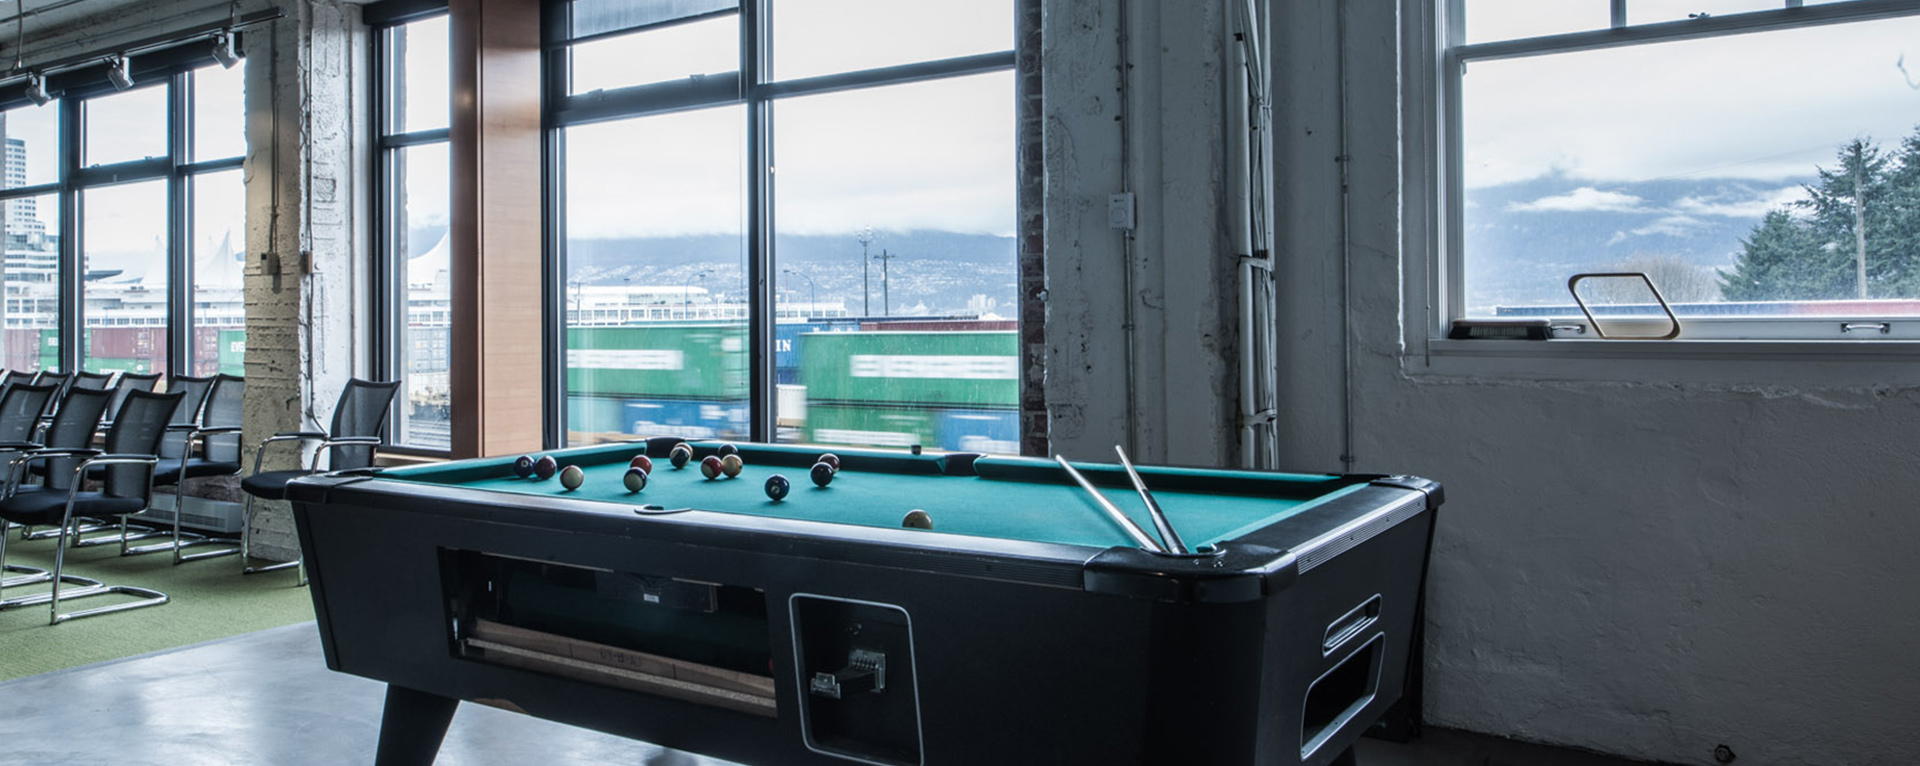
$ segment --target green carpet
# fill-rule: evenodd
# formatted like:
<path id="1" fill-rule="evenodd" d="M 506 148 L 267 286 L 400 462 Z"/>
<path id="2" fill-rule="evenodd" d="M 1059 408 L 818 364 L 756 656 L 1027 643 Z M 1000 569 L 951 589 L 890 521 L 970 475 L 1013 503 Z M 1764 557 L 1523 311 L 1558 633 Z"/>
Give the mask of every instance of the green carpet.
<path id="1" fill-rule="evenodd" d="M 135 585 L 159 590 L 172 598 L 167 604 L 48 625 L 49 610 L 46 604 L 0 610 L 0 681 L 131 656 L 314 619 L 309 589 L 297 586 L 297 573 L 293 569 L 243 576 L 238 556 L 226 556 L 172 566 L 170 552 L 121 557 L 116 544 L 67 551 L 66 572 L 116 584 Z M 18 529 L 7 532 L 6 563 L 51 569 L 54 541 L 20 541 Z M 131 599 L 117 594 L 61 603 L 63 612 Z M 46 584 L 3 589 L 4 598 L 47 590 Z"/>

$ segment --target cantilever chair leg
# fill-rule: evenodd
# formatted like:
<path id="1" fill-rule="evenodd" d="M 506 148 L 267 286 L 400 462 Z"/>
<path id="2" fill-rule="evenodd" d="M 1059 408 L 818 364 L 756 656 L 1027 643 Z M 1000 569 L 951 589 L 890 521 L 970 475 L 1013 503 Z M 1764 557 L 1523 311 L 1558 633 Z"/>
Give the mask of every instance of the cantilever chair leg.
<path id="1" fill-rule="evenodd" d="M 73 575 L 67 575 L 60 572 L 60 563 L 63 557 L 64 548 L 56 548 L 56 564 L 53 570 L 46 570 L 30 567 L 5 565 L 6 540 L 4 535 L 0 535 L 0 569 L 15 571 L 26 571 L 34 573 L 12 578 L 0 579 L 0 610 L 52 602 L 58 590 L 58 585 L 63 582 L 80 588 L 68 594 L 68 598 L 77 598 L 97 592 L 105 592 L 108 586 L 97 580 Z M 4 598 L 4 589 L 53 581 L 56 589 L 52 592 L 31 594 L 10 599 Z"/>
<path id="2" fill-rule="evenodd" d="M 248 563 L 243 567 L 242 574 L 255 574 L 299 567 L 297 586 L 307 585 L 307 578 L 302 558 L 297 556 L 294 560 L 258 566 Z M 240 550 L 244 561 L 251 562 L 253 557 L 250 551 L 251 525 L 253 518 L 253 508 L 254 498 L 249 494 L 243 513 L 243 525 Z"/>
<path id="3" fill-rule="evenodd" d="M 163 592 L 136 586 L 95 584 L 76 593 L 70 593 L 65 596 L 68 601 L 108 594 L 119 594 L 137 596 L 139 600 L 65 613 L 60 613 L 60 602 L 62 598 L 60 573 L 63 566 L 67 540 L 63 534 L 60 545 L 55 549 L 54 575 L 50 592 L 46 596 L 46 602 L 50 604 L 49 625 L 55 625 L 69 620 L 164 604 L 170 600 Z M 29 603 L 40 603 L 36 600 Z"/>

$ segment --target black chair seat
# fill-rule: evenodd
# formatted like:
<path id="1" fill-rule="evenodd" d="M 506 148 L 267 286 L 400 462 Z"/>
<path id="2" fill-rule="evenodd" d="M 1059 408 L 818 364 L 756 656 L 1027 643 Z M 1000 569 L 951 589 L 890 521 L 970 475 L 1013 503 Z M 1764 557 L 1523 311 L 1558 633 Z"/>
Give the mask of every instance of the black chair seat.
<path id="1" fill-rule="evenodd" d="M 241 483 L 243 490 L 250 495 L 268 500 L 285 500 L 287 484 L 295 479 L 313 475 L 314 472 L 306 470 L 281 470 L 261 472 L 244 478 Z"/>
<path id="2" fill-rule="evenodd" d="M 0 501 L 0 517 L 13 522 L 36 526 L 47 525 L 59 525 L 63 520 L 69 494 L 68 490 L 43 490 L 29 487 L 20 489 L 13 495 Z M 112 497 L 100 492 L 82 491 L 74 494 L 75 507 L 84 507 L 87 516 L 96 517 L 133 514 L 145 509 L 148 501 L 143 497 Z"/>
<path id="3" fill-rule="evenodd" d="M 199 458 L 190 458 L 186 464 L 184 477 L 189 479 L 237 474 L 240 469 L 240 463 L 231 461 L 211 461 Z M 155 486 L 177 485 L 183 476 L 179 462 L 165 462 L 155 470 L 154 481 Z"/>

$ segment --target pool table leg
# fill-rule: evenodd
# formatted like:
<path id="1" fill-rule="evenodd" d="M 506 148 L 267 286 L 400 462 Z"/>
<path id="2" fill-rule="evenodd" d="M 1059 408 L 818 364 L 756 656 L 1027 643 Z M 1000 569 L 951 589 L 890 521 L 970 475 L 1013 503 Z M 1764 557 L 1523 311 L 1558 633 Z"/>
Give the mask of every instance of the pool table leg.
<path id="1" fill-rule="evenodd" d="M 375 766 L 432 766 L 459 700 L 418 691 L 390 683 L 386 698 L 376 756 Z"/>

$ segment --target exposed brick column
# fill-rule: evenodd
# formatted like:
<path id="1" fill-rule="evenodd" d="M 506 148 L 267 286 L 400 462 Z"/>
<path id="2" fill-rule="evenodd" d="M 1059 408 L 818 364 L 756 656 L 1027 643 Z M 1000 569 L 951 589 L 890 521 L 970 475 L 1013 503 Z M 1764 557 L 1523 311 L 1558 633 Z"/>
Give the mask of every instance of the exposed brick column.
<path id="1" fill-rule="evenodd" d="M 1017 221 L 1021 374 L 1020 397 L 1021 453 L 1039 457 L 1049 453 L 1048 422 L 1044 382 L 1046 354 L 1046 292 L 1044 204 L 1045 173 L 1043 148 L 1042 47 L 1042 3 L 1038 0 L 1019 0 L 1016 13 L 1016 81 Z"/>

